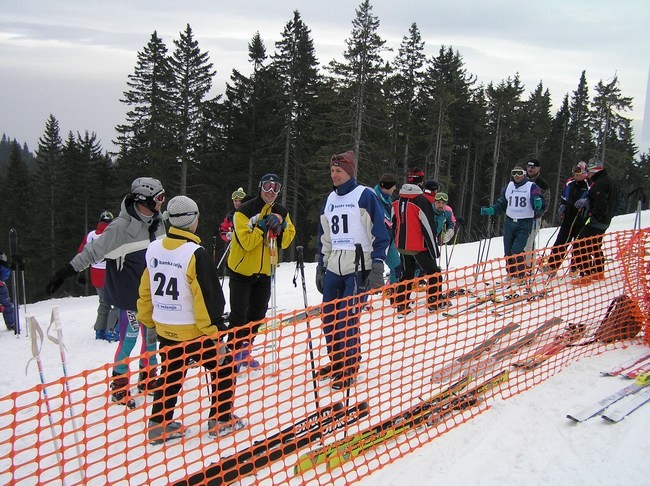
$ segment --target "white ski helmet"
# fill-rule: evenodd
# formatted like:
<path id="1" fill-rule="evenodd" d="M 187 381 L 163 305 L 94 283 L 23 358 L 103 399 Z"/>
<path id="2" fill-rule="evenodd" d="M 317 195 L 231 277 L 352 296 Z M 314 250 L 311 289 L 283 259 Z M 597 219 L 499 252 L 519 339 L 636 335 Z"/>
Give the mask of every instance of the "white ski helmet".
<path id="1" fill-rule="evenodd" d="M 154 178 L 148 177 L 139 177 L 132 182 L 131 189 L 131 193 L 134 201 L 142 204 L 150 209 L 150 210 L 155 211 L 157 201 L 158 202 L 164 202 L 164 189 L 160 181 Z"/>

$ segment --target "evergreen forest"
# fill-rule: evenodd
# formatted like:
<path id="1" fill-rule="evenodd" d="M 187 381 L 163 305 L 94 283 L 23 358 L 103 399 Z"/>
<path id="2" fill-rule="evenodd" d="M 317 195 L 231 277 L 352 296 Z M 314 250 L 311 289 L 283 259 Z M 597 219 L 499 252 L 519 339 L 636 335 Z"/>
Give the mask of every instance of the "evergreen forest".
<path id="1" fill-rule="evenodd" d="M 590 80 L 583 70 L 572 92 L 563 94 L 556 111 L 543 80 L 536 86 L 523 86 L 516 72 L 504 79 L 481 83 L 467 70 L 461 53 L 452 46 L 426 46 L 416 23 L 411 24 L 396 51 L 388 48 L 369 0 L 363 0 L 357 7 L 341 57 L 321 65 L 309 28 L 295 10 L 273 46 L 265 45 L 259 33 L 253 34 L 248 45 L 249 75 L 233 70 L 222 94 L 210 97 L 218 62 L 202 50 L 189 24 L 169 46 L 154 32 L 139 51 L 120 100 L 128 110 L 123 122 L 116 127 L 115 152 L 107 152 L 93 131 L 61 134 L 56 114 L 50 114 L 34 153 L 5 134 L 0 141 L 0 179 L 2 195 L 0 249 L 8 254 L 8 228 L 17 228 L 25 267 L 27 302 L 45 299 L 45 284 L 51 275 L 74 256 L 84 236 L 94 228 L 103 209 L 119 214 L 121 201 L 134 178 L 145 175 L 161 179 L 168 199 L 182 193 L 196 200 L 202 213 L 198 234 L 217 262 L 224 249 L 217 227 L 231 208 L 231 193 L 239 187 L 254 195 L 261 175 L 274 171 L 284 182 L 279 201 L 288 208 L 297 230 L 295 243 L 282 259 L 291 262 L 295 245 L 304 245 L 308 261 L 315 256 L 319 209 L 331 189 L 328 163 L 332 154 L 353 149 L 358 158 L 358 181 L 373 188 L 383 173 L 392 172 L 403 182 L 409 167 L 421 167 L 450 197 L 449 203 L 465 221 L 458 242 L 485 237 L 487 222 L 479 216 L 479 207 L 493 203 L 514 165 L 535 158 L 541 161 L 543 178 L 551 185 L 552 198 L 545 223 L 557 224 L 558 197 L 573 167 L 579 160 L 600 159 L 622 191 L 619 213 L 636 211 L 639 200 L 646 207 L 644 188 L 648 186 L 650 154 L 637 153 L 630 121 L 626 116 L 634 100 L 623 95 L 616 74 L 607 80 Z M 69 281 L 61 288 L 66 295 L 82 295 L 94 292 L 87 284 Z"/>

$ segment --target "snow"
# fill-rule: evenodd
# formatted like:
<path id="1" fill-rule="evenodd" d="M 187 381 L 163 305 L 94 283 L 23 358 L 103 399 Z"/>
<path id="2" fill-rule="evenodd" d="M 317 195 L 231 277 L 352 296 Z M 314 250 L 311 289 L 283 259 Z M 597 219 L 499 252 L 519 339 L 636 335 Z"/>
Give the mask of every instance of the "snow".
<path id="1" fill-rule="evenodd" d="M 648 350 L 642 344 L 633 344 L 583 359 L 529 390 L 507 399 L 496 399 L 485 412 L 360 480 L 362 486 L 414 485 L 425 484 L 534 485 L 538 484 L 577 485 L 647 484 L 650 473 L 650 464 L 647 460 L 648 440 L 650 436 L 650 406 L 643 407 L 618 424 L 611 424 L 597 417 L 579 425 L 566 419 L 567 412 L 581 409 L 630 383 L 621 377 L 601 377 L 600 373 Z M 70 377 L 85 370 L 99 368 L 113 361 L 116 344 L 94 340 L 93 326 L 98 299 L 94 297 L 53 299 L 28 305 L 27 314 L 35 316 L 45 331 L 49 322 L 52 306 L 59 306 L 67 352 L 67 372 Z M 10 331 L 0 331 L 0 343 L 5 363 L 0 379 L 0 397 L 31 388 L 40 382 L 35 362 L 28 363 L 31 357 L 30 340 L 24 336 L 16 338 Z M 296 266 L 290 262 L 279 265 L 277 278 L 281 290 L 277 296 L 278 309 L 282 312 L 303 307 L 302 289 L 291 284 Z M 43 375 L 46 383 L 62 376 L 59 348 L 46 340 L 42 348 Z M 457 267 L 475 264 L 478 242 L 456 247 L 451 265 Z M 314 286 L 315 265 L 307 263 L 306 268 L 309 304 L 317 304 L 321 298 Z M 634 214 L 616 217 L 609 231 L 633 228 Z M 503 251 L 500 239 L 496 237 L 490 246 L 490 257 L 501 257 Z M 548 228 L 541 231 L 539 240 L 543 246 L 555 229 Z M 650 216 L 650 212 L 643 212 L 642 221 Z"/>

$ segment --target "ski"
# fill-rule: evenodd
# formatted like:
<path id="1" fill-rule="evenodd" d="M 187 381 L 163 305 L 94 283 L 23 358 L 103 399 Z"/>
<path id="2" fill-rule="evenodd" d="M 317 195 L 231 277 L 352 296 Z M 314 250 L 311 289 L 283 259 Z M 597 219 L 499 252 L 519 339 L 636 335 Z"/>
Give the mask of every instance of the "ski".
<path id="1" fill-rule="evenodd" d="M 267 330 L 273 330 L 277 329 L 286 325 L 293 325 L 310 317 L 319 316 L 322 310 L 318 307 L 316 307 L 308 310 L 304 310 L 292 315 L 285 317 L 281 319 L 276 319 L 272 320 L 267 323 L 260 325 L 259 332 Z"/>
<path id="2" fill-rule="evenodd" d="M 650 363 L 644 363 L 624 373 L 623 372 L 623 376 L 630 379 L 635 379 L 640 376 L 650 373 Z"/>
<path id="3" fill-rule="evenodd" d="M 250 446 L 206 467 L 204 470 L 174 484 L 174 486 L 204 485 L 217 486 L 239 481 L 257 470 L 283 458 L 312 443 L 320 440 L 339 429 L 347 427 L 368 414 L 368 402 L 363 402 L 346 410 L 343 401 L 331 406 L 326 406 L 312 413 L 308 417 L 285 428 L 261 440 L 255 442 Z"/>
<path id="4" fill-rule="evenodd" d="M 544 333 L 549 329 L 561 323 L 563 319 L 556 317 L 543 323 L 533 330 L 529 332 L 512 344 L 496 352 L 491 358 L 498 361 L 518 352 L 523 348 L 531 345 Z"/>
<path id="5" fill-rule="evenodd" d="M 513 366 L 529 370 L 538 366 L 552 357 L 558 354 L 583 336 L 587 330 L 585 324 L 573 324 L 569 323 L 565 330 L 555 337 L 552 342 L 535 351 L 532 356 L 523 360 L 513 363 Z"/>
<path id="6" fill-rule="evenodd" d="M 506 381 L 510 375 L 507 369 L 468 391 L 460 393 L 467 385 L 472 378 L 465 377 L 432 398 L 415 406 L 408 410 L 367 429 L 351 437 L 347 437 L 308 453 L 301 455 L 294 469 L 295 474 L 299 474 L 316 467 L 321 464 L 326 463 L 328 469 L 333 469 L 369 450 L 380 444 L 385 443 L 419 426 L 424 422 L 428 424 L 441 420 L 444 415 L 453 410 L 461 410 L 477 404 L 479 400 L 477 396 Z"/>
<path id="7" fill-rule="evenodd" d="M 616 423 L 619 422 L 642 406 L 650 401 L 650 388 L 645 388 L 645 389 L 635 394 L 632 399 L 618 405 L 611 410 L 608 409 L 602 416 L 602 418 L 610 422 Z"/>
<path id="8" fill-rule="evenodd" d="M 601 375 L 608 376 L 616 376 L 633 367 L 644 362 L 645 361 L 650 360 L 650 352 L 639 357 L 633 358 L 624 362 L 618 366 L 606 371 L 601 372 Z"/>
<path id="9" fill-rule="evenodd" d="M 509 345 L 471 366 L 467 373 L 471 374 L 475 379 L 495 371 L 500 366 L 500 362 L 508 357 L 518 353 L 526 347 L 530 346 L 545 332 L 550 328 L 562 322 L 562 318 L 552 318 L 528 333 L 514 343 Z"/>
<path id="10" fill-rule="evenodd" d="M 611 405 L 630 395 L 632 395 L 650 385 L 650 381 L 646 382 L 648 383 L 636 382 L 621 389 L 609 395 L 580 411 L 567 414 L 567 418 L 576 422 L 583 422 L 601 413 Z"/>
<path id="11" fill-rule="evenodd" d="M 479 358 L 482 354 L 491 350 L 497 342 L 501 340 L 504 336 L 513 332 L 520 327 L 517 323 L 509 323 L 491 336 L 463 355 L 455 359 L 455 361 L 438 371 L 433 373 L 431 379 L 433 381 L 441 381 L 448 378 L 461 371 L 469 367 L 468 362 Z"/>
<path id="12" fill-rule="evenodd" d="M 491 294 L 481 297 L 477 297 L 476 301 L 457 310 L 455 312 L 445 311 L 442 312 L 442 316 L 447 317 L 453 318 L 470 311 L 481 306 L 490 302 L 495 302 L 495 297 Z"/>

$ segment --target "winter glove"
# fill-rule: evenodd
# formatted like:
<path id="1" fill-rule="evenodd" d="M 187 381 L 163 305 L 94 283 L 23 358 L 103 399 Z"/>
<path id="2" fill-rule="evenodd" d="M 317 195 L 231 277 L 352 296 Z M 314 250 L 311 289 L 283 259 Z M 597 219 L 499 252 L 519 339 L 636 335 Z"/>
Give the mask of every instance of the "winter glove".
<path id="1" fill-rule="evenodd" d="M 566 211 L 566 206 L 565 204 L 561 204 L 558 209 L 558 217 L 562 220 Z"/>
<path id="2" fill-rule="evenodd" d="M 541 211 L 543 204 L 543 202 L 541 198 L 539 197 L 535 197 L 533 200 L 533 206 L 535 211 Z"/>
<path id="3" fill-rule="evenodd" d="M 268 225 L 268 217 L 265 217 L 257 221 L 257 227 L 258 227 L 265 233 L 267 232 L 269 228 Z"/>
<path id="4" fill-rule="evenodd" d="M 286 227 L 286 223 L 281 216 L 275 213 L 271 213 L 266 219 L 268 228 L 275 234 L 277 234 Z"/>
<path id="5" fill-rule="evenodd" d="M 77 277 L 77 283 L 82 286 L 85 286 L 87 282 L 84 272 L 80 272 Z"/>
<path id="6" fill-rule="evenodd" d="M 323 285 L 326 269 L 327 268 L 322 265 L 318 265 L 316 271 L 316 277 L 315 281 L 317 289 L 322 295 L 323 293 Z"/>
<path id="7" fill-rule="evenodd" d="M 73 276 L 78 273 L 74 269 L 70 263 L 68 263 L 56 272 L 50 279 L 46 286 L 46 292 L 49 296 L 54 293 L 58 290 L 65 280 L 65 279 Z"/>
<path id="8" fill-rule="evenodd" d="M 582 198 L 580 199 L 579 199 L 575 202 L 574 207 L 578 209 L 588 208 L 589 204 L 589 203 L 587 198 Z"/>
<path id="9" fill-rule="evenodd" d="M 441 242 L 444 244 L 448 243 L 453 238 L 454 234 L 455 233 L 453 228 L 450 228 L 450 229 L 441 233 Z"/>
<path id="10" fill-rule="evenodd" d="M 383 261 L 373 261 L 370 273 L 368 279 L 368 288 L 371 289 L 379 288 L 385 285 L 384 276 L 384 270 L 385 270 Z"/>
<path id="11" fill-rule="evenodd" d="M 495 213 L 494 208 L 490 207 L 482 207 L 481 210 L 481 216 L 493 216 Z"/>

